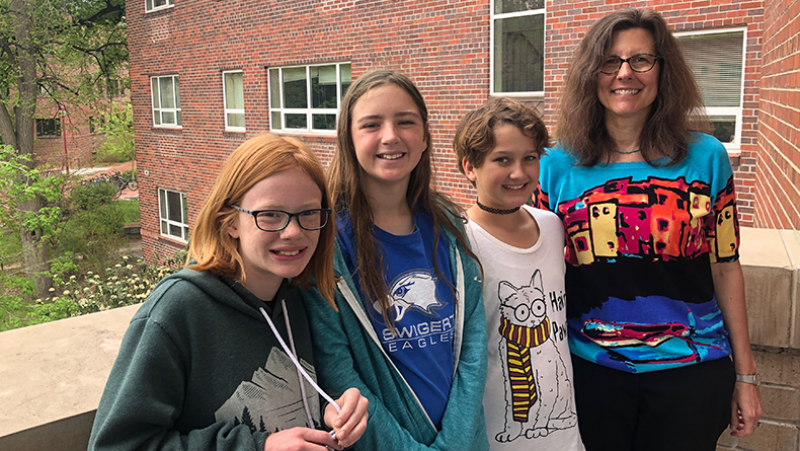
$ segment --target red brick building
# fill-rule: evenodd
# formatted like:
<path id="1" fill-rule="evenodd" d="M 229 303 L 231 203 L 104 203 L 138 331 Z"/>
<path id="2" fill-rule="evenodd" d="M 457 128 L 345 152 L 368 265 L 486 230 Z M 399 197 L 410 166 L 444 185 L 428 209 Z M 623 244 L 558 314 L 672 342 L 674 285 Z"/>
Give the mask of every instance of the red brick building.
<path id="1" fill-rule="evenodd" d="M 122 103 L 129 101 L 129 92 L 121 83 L 119 79 L 103 80 L 103 95 L 90 103 L 74 101 L 74 97 L 59 90 L 52 90 L 45 87 L 40 88 L 36 112 L 34 151 L 37 164 L 45 164 L 51 167 L 64 169 L 68 167 L 74 169 L 90 166 L 93 162 L 93 155 L 105 141 L 100 129 L 104 114 L 109 112 L 111 102 Z M 123 70 L 119 77 L 126 76 Z"/>
<path id="2" fill-rule="evenodd" d="M 764 22 L 764 42 L 761 54 L 762 69 L 759 108 L 758 147 L 758 160 L 756 168 L 755 225 L 759 227 L 791 229 L 800 230 L 800 2 L 788 0 L 766 2 Z"/>
<path id="3" fill-rule="evenodd" d="M 777 17 L 794 18 L 787 38 L 770 37 L 775 52 L 767 55 L 764 49 L 765 3 L 740 1 L 646 2 L 533 0 L 377 0 L 358 2 L 351 0 L 233 0 L 127 0 L 132 95 L 140 184 L 142 234 L 146 258 L 165 258 L 184 246 L 197 214 L 225 157 L 247 138 L 267 131 L 295 136 L 309 144 L 327 165 L 333 152 L 338 101 L 350 82 L 369 69 L 383 67 L 404 72 L 417 83 L 428 104 L 438 186 L 464 204 L 474 200 L 474 191 L 457 170 L 451 149 L 453 130 L 464 113 L 495 95 L 510 95 L 536 106 L 551 126 L 561 84 L 572 51 L 592 22 L 611 10 L 628 5 L 653 8 L 662 13 L 677 35 L 704 91 L 717 136 L 727 145 L 734 166 L 742 225 L 793 225 L 756 218 L 768 211 L 754 191 L 756 187 L 776 187 L 789 182 L 797 200 L 798 162 L 796 140 L 779 130 L 767 132 L 759 126 L 759 108 L 770 107 L 770 118 L 797 131 L 797 80 L 793 105 L 778 82 L 769 81 L 770 104 L 759 96 L 763 57 L 776 62 L 766 70 L 797 77 L 797 52 L 784 48 L 797 40 L 797 2 L 783 0 L 768 8 L 777 31 L 785 31 Z M 759 154 L 768 150 L 787 158 L 773 166 L 794 168 L 780 179 L 775 168 L 758 168 Z M 784 199 L 770 193 L 773 204 L 783 205 Z M 795 199 L 794 227 L 798 227 Z"/>

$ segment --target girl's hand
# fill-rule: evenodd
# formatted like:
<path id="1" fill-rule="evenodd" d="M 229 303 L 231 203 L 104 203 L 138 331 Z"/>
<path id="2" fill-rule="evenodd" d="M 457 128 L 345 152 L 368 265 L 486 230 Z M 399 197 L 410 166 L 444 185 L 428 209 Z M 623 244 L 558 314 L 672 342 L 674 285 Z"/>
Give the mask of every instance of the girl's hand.
<path id="1" fill-rule="evenodd" d="M 352 446 L 361 436 L 365 431 L 367 426 L 368 414 L 367 408 L 369 403 L 368 399 L 361 395 L 357 388 L 350 388 L 335 402 L 340 406 L 341 411 L 337 413 L 334 406 L 330 403 L 325 410 L 325 423 L 334 429 L 339 445 L 346 447 Z"/>
<path id="2" fill-rule="evenodd" d="M 758 387 L 752 384 L 741 382 L 736 382 L 734 389 L 731 405 L 732 406 L 730 427 L 732 431 L 731 435 L 737 437 L 743 437 L 751 435 L 758 426 L 762 413 L 762 408 L 760 394 Z"/>
<path id="3" fill-rule="evenodd" d="M 338 450 L 343 449 L 327 432 L 308 428 L 297 427 L 278 432 L 268 435 L 265 442 L 264 451 L 326 451 L 326 446 Z"/>

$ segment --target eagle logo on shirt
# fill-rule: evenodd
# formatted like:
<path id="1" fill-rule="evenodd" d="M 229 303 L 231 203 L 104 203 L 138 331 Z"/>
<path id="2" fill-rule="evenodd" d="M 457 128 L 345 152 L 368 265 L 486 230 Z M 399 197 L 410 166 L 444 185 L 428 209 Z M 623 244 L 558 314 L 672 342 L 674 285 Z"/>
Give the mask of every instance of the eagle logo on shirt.
<path id="1" fill-rule="evenodd" d="M 404 272 L 397 276 L 388 287 L 389 301 L 395 317 L 395 321 L 400 321 L 410 309 L 415 309 L 429 316 L 435 316 L 434 309 L 444 306 L 436 294 L 436 288 L 437 278 L 427 271 L 416 269 Z M 371 305 L 377 312 L 381 312 L 380 302 L 376 301 Z"/>

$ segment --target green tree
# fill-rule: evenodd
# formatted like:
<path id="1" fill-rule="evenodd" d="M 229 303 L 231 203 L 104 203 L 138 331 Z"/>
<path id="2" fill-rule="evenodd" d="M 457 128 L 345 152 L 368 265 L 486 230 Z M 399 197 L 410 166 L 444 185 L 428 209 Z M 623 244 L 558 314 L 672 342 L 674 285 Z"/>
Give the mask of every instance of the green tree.
<path id="1" fill-rule="evenodd" d="M 39 88 L 50 91 L 51 100 L 60 105 L 92 102 L 99 96 L 98 87 L 105 84 L 98 81 L 112 78 L 120 65 L 127 61 L 127 50 L 123 0 L 0 0 L 0 135 L 3 143 L 12 147 L 19 155 L 31 157 L 24 161 L 29 170 L 34 168 L 33 152 L 35 117 Z M 48 278 L 48 250 L 46 240 L 42 239 L 45 231 L 37 227 L 36 222 L 20 221 L 20 231 L 27 277 L 35 283 L 36 294 L 44 295 L 53 283 Z M 46 201 L 38 194 L 19 202 L 17 206 L 23 218 L 38 215 Z M 19 178 L 17 183 L 30 184 L 29 180 Z"/>
<path id="2" fill-rule="evenodd" d="M 132 103 L 128 103 L 124 105 L 120 105 L 113 103 L 110 106 L 110 110 L 103 115 L 103 124 L 100 128 L 105 137 L 105 141 L 98 150 L 97 154 L 99 161 L 114 162 L 121 162 L 133 160 L 135 156 Z"/>

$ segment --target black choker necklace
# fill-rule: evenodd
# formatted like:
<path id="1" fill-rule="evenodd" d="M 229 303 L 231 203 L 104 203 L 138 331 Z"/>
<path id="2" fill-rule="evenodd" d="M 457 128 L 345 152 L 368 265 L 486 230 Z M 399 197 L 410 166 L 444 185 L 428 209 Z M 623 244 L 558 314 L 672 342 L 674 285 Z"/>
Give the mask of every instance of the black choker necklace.
<path id="1" fill-rule="evenodd" d="M 482 210 L 494 214 L 502 215 L 506 215 L 511 214 L 517 212 L 520 208 L 520 206 L 510 209 L 498 209 L 486 206 L 482 204 L 476 199 L 476 205 Z"/>

